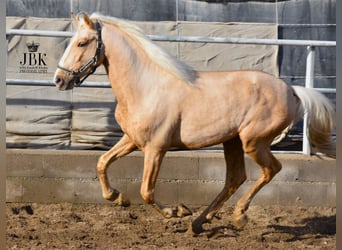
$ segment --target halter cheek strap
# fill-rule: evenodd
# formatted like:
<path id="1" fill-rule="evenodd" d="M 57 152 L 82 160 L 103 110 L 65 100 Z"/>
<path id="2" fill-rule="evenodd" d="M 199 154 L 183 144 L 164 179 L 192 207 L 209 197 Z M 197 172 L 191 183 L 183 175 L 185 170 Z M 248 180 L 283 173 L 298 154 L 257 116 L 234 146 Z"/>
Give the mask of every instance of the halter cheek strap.
<path id="1" fill-rule="evenodd" d="M 58 68 L 75 76 L 76 80 L 75 82 L 75 86 L 80 86 L 83 81 L 90 75 L 94 73 L 99 65 L 98 66 L 98 61 L 101 57 L 102 50 L 103 48 L 103 44 L 101 34 L 101 26 L 97 21 L 95 24 L 97 32 L 98 37 L 97 42 L 97 46 L 96 51 L 94 57 L 93 57 L 76 71 L 69 69 L 63 67 L 59 65 L 57 65 L 57 69 Z M 81 78 L 81 74 L 85 71 L 89 69 L 91 67 L 93 67 L 88 73 Z"/>

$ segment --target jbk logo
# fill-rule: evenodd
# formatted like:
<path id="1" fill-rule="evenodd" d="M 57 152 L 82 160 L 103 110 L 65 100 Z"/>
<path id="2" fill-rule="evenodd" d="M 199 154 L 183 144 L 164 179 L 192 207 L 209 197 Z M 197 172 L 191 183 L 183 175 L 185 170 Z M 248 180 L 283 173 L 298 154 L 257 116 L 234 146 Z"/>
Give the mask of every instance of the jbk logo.
<path id="1" fill-rule="evenodd" d="M 33 43 L 27 43 L 26 45 L 28 49 L 28 52 L 24 52 L 23 55 L 23 59 L 19 62 L 20 64 L 20 73 L 47 73 L 47 65 L 45 60 L 46 56 L 46 53 L 42 53 L 38 52 L 38 47 L 39 49 L 40 44 L 33 41 L 31 42 Z"/>

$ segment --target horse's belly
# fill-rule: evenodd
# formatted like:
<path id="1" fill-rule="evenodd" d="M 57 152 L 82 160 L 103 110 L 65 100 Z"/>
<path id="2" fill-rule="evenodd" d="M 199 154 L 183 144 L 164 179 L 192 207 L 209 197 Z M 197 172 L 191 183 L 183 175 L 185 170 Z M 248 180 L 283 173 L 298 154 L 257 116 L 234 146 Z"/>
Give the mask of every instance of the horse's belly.
<path id="1" fill-rule="evenodd" d="M 238 134 L 237 127 L 227 121 L 226 122 L 222 120 L 220 121 L 213 121 L 207 120 L 202 122 L 196 123 L 182 124 L 179 137 L 180 143 L 183 147 L 192 149 L 205 147 L 215 145 L 226 141 L 234 137 Z"/>

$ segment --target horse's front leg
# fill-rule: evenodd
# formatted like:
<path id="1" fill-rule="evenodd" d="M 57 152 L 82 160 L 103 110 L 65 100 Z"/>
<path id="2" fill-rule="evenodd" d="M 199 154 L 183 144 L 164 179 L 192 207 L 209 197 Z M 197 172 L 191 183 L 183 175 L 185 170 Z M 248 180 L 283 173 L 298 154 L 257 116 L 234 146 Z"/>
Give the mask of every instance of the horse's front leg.
<path id="1" fill-rule="evenodd" d="M 109 182 L 107 174 L 107 169 L 111 163 L 117 159 L 126 155 L 133 151 L 137 147 L 130 139 L 127 135 L 124 135 L 118 143 L 116 144 L 108 151 L 99 158 L 97 165 L 97 170 L 102 190 L 103 197 L 109 201 L 113 201 L 119 205 L 125 206 L 129 206 L 130 203 L 128 199 L 123 197 L 122 193 L 116 190 L 111 188 Z"/>
<path id="2" fill-rule="evenodd" d="M 179 205 L 174 209 L 164 206 L 155 200 L 154 197 L 155 186 L 159 171 L 162 160 L 165 155 L 166 151 L 153 149 L 145 149 L 144 152 L 145 156 L 144 157 L 144 169 L 142 182 L 141 187 L 141 195 L 144 201 L 149 204 L 153 207 L 166 218 L 187 216 L 192 214 L 190 210 L 184 205 Z"/>

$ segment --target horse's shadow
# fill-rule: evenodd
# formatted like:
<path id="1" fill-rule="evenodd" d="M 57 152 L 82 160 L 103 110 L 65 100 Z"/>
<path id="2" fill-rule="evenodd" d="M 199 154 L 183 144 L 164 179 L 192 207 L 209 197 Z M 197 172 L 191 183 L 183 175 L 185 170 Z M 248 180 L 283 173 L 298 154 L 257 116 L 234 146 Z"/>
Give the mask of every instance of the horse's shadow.
<path id="1" fill-rule="evenodd" d="M 306 218 L 295 223 L 299 225 L 287 226 L 276 224 L 272 224 L 267 226 L 266 232 L 262 233 L 261 237 L 263 238 L 269 235 L 277 233 L 290 235 L 286 241 L 289 242 L 296 241 L 305 238 L 306 236 L 315 235 L 315 238 L 321 238 L 334 235 L 336 234 L 336 215 L 331 216 L 319 216 Z M 206 234 L 208 238 L 234 237 L 238 237 L 240 233 L 243 233 L 244 229 L 238 229 L 231 225 L 225 226 L 220 226 L 205 230 L 205 234 Z"/>
<path id="2" fill-rule="evenodd" d="M 316 238 L 321 238 L 337 234 L 336 233 L 336 215 L 329 216 L 318 216 L 314 217 L 306 218 L 298 222 L 299 225 L 292 226 L 272 225 L 267 226 L 273 229 L 279 233 L 285 233 L 292 236 L 286 241 L 290 242 L 302 239 L 307 235 L 315 235 Z M 266 232 L 262 235 L 264 236 L 275 232 Z"/>

